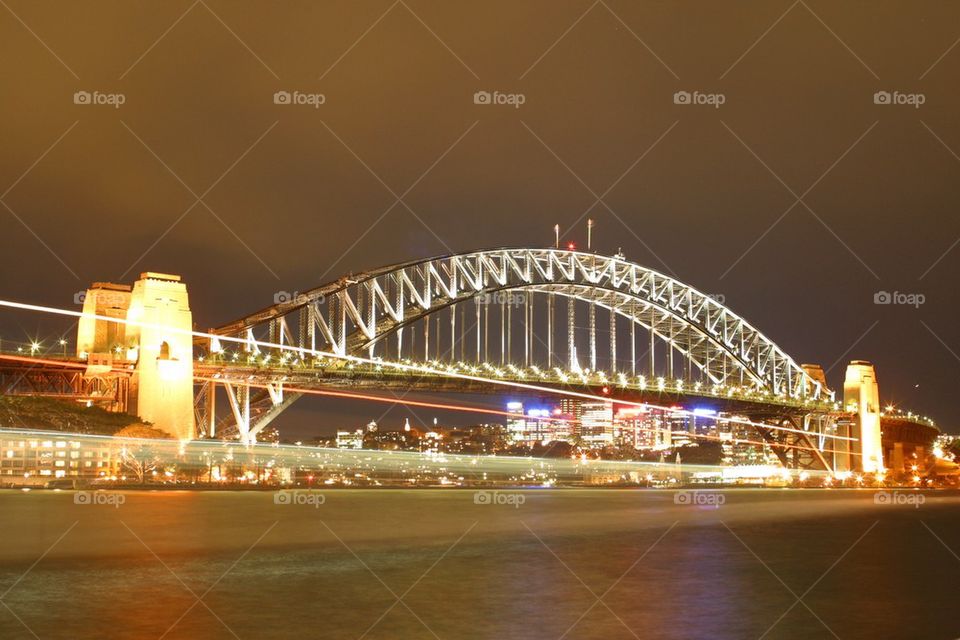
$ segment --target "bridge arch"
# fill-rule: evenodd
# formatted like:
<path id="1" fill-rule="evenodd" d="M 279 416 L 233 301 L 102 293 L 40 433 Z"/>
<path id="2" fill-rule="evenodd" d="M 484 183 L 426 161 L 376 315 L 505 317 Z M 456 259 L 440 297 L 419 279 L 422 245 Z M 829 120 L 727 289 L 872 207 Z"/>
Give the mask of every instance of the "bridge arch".
<path id="1" fill-rule="evenodd" d="M 596 306 L 641 328 L 694 365 L 712 384 L 751 384 L 771 394 L 792 398 L 822 398 L 826 390 L 782 349 L 720 301 L 672 277 L 615 256 L 557 249 L 500 248 L 431 258 L 387 266 L 343 278 L 296 295 L 232 323 L 212 330 L 216 334 L 249 339 L 253 351 L 256 332 L 269 331 L 269 340 L 313 350 L 325 350 L 344 355 L 366 355 L 380 343 L 410 327 L 456 305 L 511 292 L 522 292 L 545 296 L 551 306 L 556 297 Z"/>

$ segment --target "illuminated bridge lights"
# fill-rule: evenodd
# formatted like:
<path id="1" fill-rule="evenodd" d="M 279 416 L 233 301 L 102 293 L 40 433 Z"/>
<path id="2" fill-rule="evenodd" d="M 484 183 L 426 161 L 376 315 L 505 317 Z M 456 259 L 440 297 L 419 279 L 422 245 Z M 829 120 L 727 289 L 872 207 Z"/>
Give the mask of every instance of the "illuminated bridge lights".
<path id="1" fill-rule="evenodd" d="M 265 382 L 276 415 L 289 404 L 283 399 L 324 383 L 403 384 L 416 377 L 445 390 L 456 390 L 454 380 L 595 400 L 609 400 L 611 385 L 622 395 L 653 390 L 667 396 L 659 402 L 673 401 L 675 396 L 716 398 L 745 403 L 759 409 L 817 416 L 814 429 L 822 429 L 821 417 L 840 408 L 823 384 L 744 319 L 714 299 L 677 280 L 615 256 L 548 249 L 517 248 L 482 251 L 409 262 L 359 274 L 323 285 L 297 301 L 276 305 L 206 333 L 93 314 L 1 301 L 2 306 L 185 333 L 194 337 L 194 348 L 209 344 L 211 352 L 192 364 L 211 379 L 246 386 L 232 401 L 250 402 L 249 388 Z M 596 312 L 610 316 L 610 346 L 608 372 L 597 366 Z M 630 374 L 616 366 L 624 351 L 622 339 L 617 353 L 616 324 L 630 327 Z M 555 302 L 567 303 L 567 343 L 564 357 L 554 348 L 564 340 L 553 341 L 555 327 L 562 333 L 564 321 L 555 317 Z M 534 364 L 534 316 L 548 320 L 539 362 Z M 514 292 L 523 294 L 521 306 L 514 305 L 481 306 L 481 299 Z M 589 310 L 589 347 L 578 354 L 575 328 L 583 345 L 585 327 L 576 324 L 576 308 Z M 266 425 L 235 409 L 236 424 L 251 436 Z M 648 332 L 650 361 L 637 358 L 634 331 Z M 837 434 L 806 431 L 806 422 L 795 442 L 834 438 Z M 488 315 L 501 317 L 493 342 L 487 339 Z M 454 362 L 440 362 L 436 355 L 456 352 Z M 765 429 L 789 430 L 783 425 L 757 424 Z M 642 406 L 653 405 L 612 398 L 620 404 Z M 646 375 L 637 375 L 637 363 L 645 364 Z M 221 343 L 233 343 L 235 352 L 221 348 Z M 906 420 L 927 420 L 908 412 Z M 679 377 L 674 366 L 675 355 L 680 359 Z M 255 338 L 268 332 L 270 341 Z M 225 387 L 208 384 L 211 391 Z M 468 321 L 475 318 L 476 332 Z"/>
<path id="2" fill-rule="evenodd" d="M 347 392 L 304 388 L 289 385 L 285 386 L 289 392 L 336 396 L 401 404 L 406 403 L 454 410 L 503 414 L 498 411 L 460 405 L 444 405 L 437 403 L 418 403 L 414 401 L 399 400 L 395 397 L 385 397 Z M 723 418 L 728 422 L 760 427 L 770 430 L 796 433 L 806 435 L 807 432 L 782 426 L 778 426 L 735 417 Z M 648 409 L 654 409 L 690 417 L 696 413 L 677 407 L 668 407 L 623 400 L 616 400 L 620 404 Z M 595 400 L 609 400 L 603 397 L 574 391 L 567 391 L 560 394 Z M 503 384 L 517 386 L 527 389 L 557 393 L 554 389 L 526 384 L 503 382 Z M 249 386 L 267 388 L 267 383 L 257 383 L 253 376 L 248 374 L 246 380 Z M 854 440 L 853 438 L 831 434 L 821 434 L 821 438 L 839 440 Z M 49 363 L 68 365 L 83 368 L 83 363 L 66 363 L 48 358 Z M 795 445 L 780 445 L 796 449 L 809 449 L 811 448 Z M 16 359 L 34 362 L 39 361 L 33 358 L 15 357 Z M 228 381 L 225 377 L 209 379 Z M 691 437 L 701 437 L 692 433 Z M 2 358 L 11 358 L 9 355 Z"/>
<path id="3" fill-rule="evenodd" d="M 581 385 L 589 387 L 602 387 L 610 384 L 610 379 L 604 372 L 568 371 L 556 367 L 551 371 L 535 368 L 524 369 L 514 365 L 508 365 L 505 370 L 486 363 L 480 367 L 464 362 L 443 363 L 429 362 L 420 363 L 408 360 L 394 362 L 359 358 L 344 365 L 340 362 L 316 361 L 294 366 L 277 367 L 263 366 L 264 373 L 292 370 L 321 373 L 325 375 L 338 374 L 344 367 L 354 375 L 404 375 L 414 370 L 422 374 L 440 377 L 463 375 L 477 377 L 482 368 L 501 380 L 522 382 L 532 379 L 545 383 L 565 385 L 573 379 L 579 380 Z M 749 387 L 714 385 L 706 388 L 699 380 L 691 383 L 678 379 L 669 384 L 664 378 L 658 378 L 656 391 L 672 395 L 689 395 L 755 401 L 759 398 L 776 398 L 777 404 L 820 409 L 833 409 L 835 404 L 823 400 L 788 398 L 783 394 L 774 394 Z M 619 389 L 645 391 L 648 387 L 645 375 L 632 378 L 618 372 L 616 383 Z M 216 360 L 197 360 L 201 364 L 216 364 Z"/>

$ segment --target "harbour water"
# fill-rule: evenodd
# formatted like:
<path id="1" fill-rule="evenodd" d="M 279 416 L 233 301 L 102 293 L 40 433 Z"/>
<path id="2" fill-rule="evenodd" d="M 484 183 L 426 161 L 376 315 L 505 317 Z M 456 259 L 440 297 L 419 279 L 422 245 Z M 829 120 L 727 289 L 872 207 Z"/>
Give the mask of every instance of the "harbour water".
<path id="1" fill-rule="evenodd" d="M 960 577 L 960 494 L 948 492 L 878 494 L 871 490 L 737 490 L 697 494 L 655 490 L 560 489 L 478 493 L 471 490 L 336 490 L 301 493 L 202 491 L 136 491 L 94 494 L 71 491 L 1 491 L 0 505 L 0 639 L 111 638 L 227 639 L 318 638 L 572 638 L 792 638 L 958 638 L 960 634 L 956 606 Z"/>

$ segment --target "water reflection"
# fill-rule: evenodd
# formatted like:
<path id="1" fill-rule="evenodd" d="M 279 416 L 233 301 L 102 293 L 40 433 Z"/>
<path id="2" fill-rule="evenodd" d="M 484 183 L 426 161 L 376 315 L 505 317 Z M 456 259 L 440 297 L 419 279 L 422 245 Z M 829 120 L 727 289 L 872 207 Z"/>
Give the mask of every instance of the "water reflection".
<path id="1" fill-rule="evenodd" d="M 475 503 L 471 490 L 329 490 L 321 506 L 275 504 L 271 492 L 128 492 L 121 507 L 74 504 L 73 492 L 0 492 L 0 582 L 9 611 L 0 607 L 0 638 L 161 638 L 292 638 L 562 638 L 759 638 L 800 638 L 955 637 L 959 634 L 953 608 L 960 564 L 923 524 L 960 549 L 960 496 L 932 492 L 922 509 L 876 505 L 867 491 L 728 491 L 723 506 L 708 508 L 675 504 L 669 491 L 532 490 L 521 507 Z"/>

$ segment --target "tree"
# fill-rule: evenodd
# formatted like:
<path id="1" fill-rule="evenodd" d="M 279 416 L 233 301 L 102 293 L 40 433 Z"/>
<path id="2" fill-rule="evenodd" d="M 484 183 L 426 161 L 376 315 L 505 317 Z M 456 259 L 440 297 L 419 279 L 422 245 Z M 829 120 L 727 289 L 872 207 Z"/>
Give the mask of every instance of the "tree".
<path id="1" fill-rule="evenodd" d="M 951 442 L 946 449 L 946 453 L 953 454 L 955 460 L 960 460 L 960 438 L 954 438 Z"/>
<path id="2" fill-rule="evenodd" d="M 142 445 L 123 445 L 120 451 L 119 460 L 121 470 L 134 475 L 140 484 L 145 483 L 146 477 L 158 468 L 161 463 L 160 458 L 149 448 Z"/>
<path id="3" fill-rule="evenodd" d="M 120 470 L 136 477 L 139 483 L 144 484 L 147 476 L 159 468 L 161 464 L 160 456 L 155 452 L 157 448 L 150 443 L 132 441 L 122 444 L 118 457 Z M 135 438 L 139 440 L 159 440 L 158 445 L 162 446 L 164 440 L 172 440 L 171 436 L 165 432 L 145 424 L 136 424 L 124 428 L 114 433 L 115 437 L 124 438 Z"/>

